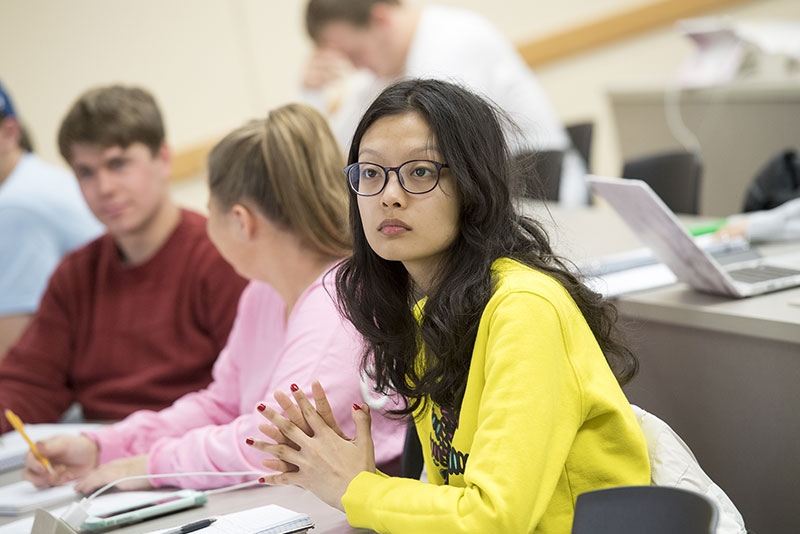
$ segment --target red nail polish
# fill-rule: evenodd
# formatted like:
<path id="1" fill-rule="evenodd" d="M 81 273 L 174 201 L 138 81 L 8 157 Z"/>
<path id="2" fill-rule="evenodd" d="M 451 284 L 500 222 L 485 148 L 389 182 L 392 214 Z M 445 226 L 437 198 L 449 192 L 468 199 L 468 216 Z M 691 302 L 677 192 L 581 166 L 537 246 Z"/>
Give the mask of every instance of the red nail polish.
<path id="1" fill-rule="evenodd" d="M 294 383 L 290 385 L 290 388 L 292 392 L 295 392 L 299 390 L 299 387 Z"/>
<path id="2" fill-rule="evenodd" d="M 246 440 L 245 440 L 247 445 L 252 445 L 254 444 L 254 440 L 251 438 L 246 438 Z"/>
<path id="3" fill-rule="evenodd" d="M 358 404 L 354 403 L 353 406 L 353 407 L 355 410 L 359 410 L 360 412 L 361 408 Z"/>
<path id="4" fill-rule="evenodd" d="M 262 403 L 260 403 L 257 407 L 258 411 L 262 412 L 266 409 L 266 405 Z"/>
<path id="5" fill-rule="evenodd" d="M 267 480 L 263 477 L 260 477 L 258 480 L 259 483 L 265 483 L 266 481 Z"/>

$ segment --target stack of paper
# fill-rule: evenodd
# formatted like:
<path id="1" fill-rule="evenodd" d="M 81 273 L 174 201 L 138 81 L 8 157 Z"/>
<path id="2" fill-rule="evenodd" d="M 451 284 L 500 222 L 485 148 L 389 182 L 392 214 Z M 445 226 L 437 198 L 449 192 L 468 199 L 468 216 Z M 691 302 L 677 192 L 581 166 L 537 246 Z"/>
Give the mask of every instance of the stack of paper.
<path id="1" fill-rule="evenodd" d="M 22 467 L 25 455 L 29 449 L 28 445 L 17 431 L 11 431 L 0 436 L 0 471 L 5 471 Z M 33 441 L 39 441 L 58 434 L 78 435 L 82 432 L 92 430 L 103 425 L 97 424 L 25 424 L 25 431 Z"/>
<path id="2" fill-rule="evenodd" d="M 38 489 L 29 482 L 24 480 L 0 487 L 0 515 L 18 515 L 39 508 L 47 507 L 76 499 L 79 495 L 74 490 L 72 485 L 59 486 L 45 489 Z"/>

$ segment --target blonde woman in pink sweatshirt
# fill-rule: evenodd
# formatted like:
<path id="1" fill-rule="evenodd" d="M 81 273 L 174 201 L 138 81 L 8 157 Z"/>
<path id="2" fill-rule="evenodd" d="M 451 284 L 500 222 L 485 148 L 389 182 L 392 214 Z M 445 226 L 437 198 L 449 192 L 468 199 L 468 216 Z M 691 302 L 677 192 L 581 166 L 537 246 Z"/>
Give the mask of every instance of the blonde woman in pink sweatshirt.
<path id="1" fill-rule="evenodd" d="M 242 275 L 251 280 L 241 296 L 237 315 L 228 342 L 215 363 L 212 382 L 206 389 L 183 396 L 170 407 L 157 412 L 140 410 L 119 422 L 82 436 L 57 436 L 40 443 L 40 450 L 55 465 L 55 476 L 48 473 L 32 456 L 26 459 L 24 477 L 40 487 L 77 480 L 76 491 L 87 492 L 119 478 L 134 475 L 176 474 L 170 477 L 133 480 L 120 485 L 124 490 L 163 486 L 213 488 L 257 478 L 253 475 L 182 477 L 180 473 L 209 471 L 220 472 L 262 471 L 262 453 L 246 445 L 249 437 L 259 435 L 258 424 L 264 421 L 257 411 L 267 403 L 280 410 L 271 393 L 297 387 L 310 391 L 312 380 L 321 380 L 345 434 L 355 435 L 349 407 L 361 402 L 359 361 L 363 341 L 339 314 L 332 296 L 335 292 L 332 272 L 352 248 L 347 219 L 348 185 L 342 174 L 343 158 L 324 118 L 310 107 L 292 103 L 270 112 L 265 120 L 252 121 L 228 134 L 209 155 L 209 235 L 221 254 Z M 372 428 L 377 462 L 392 471 L 401 453 L 405 426 L 393 420 L 374 416 Z"/>

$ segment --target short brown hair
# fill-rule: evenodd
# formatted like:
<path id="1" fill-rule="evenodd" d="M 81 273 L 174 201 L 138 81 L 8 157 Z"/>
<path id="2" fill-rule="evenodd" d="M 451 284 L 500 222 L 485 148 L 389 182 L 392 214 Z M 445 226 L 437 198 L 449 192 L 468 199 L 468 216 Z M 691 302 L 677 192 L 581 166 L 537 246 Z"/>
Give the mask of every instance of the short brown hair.
<path id="1" fill-rule="evenodd" d="M 358 27 L 365 27 L 369 25 L 371 18 L 372 7 L 377 4 L 400 5 L 400 0 L 309 0 L 306 9 L 306 30 L 313 41 L 319 42 L 320 34 L 326 25 L 335 21 L 344 21 Z"/>
<path id="2" fill-rule="evenodd" d="M 351 245 L 348 220 L 348 185 L 343 173 L 344 157 L 324 117 L 312 107 L 301 104 L 288 104 L 271 111 L 265 119 L 251 121 L 230 133 L 213 148 L 208 158 L 210 194 L 221 209 L 230 209 L 235 203 L 242 203 L 258 210 L 276 225 L 296 233 L 306 244 L 320 252 L 335 257 L 344 257 L 350 253 Z"/>
<path id="3" fill-rule="evenodd" d="M 136 142 L 140 142 L 147 146 L 153 155 L 157 154 L 165 139 L 165 129 L 161 113 L 153 96 L 142 88 L 113 85 L 91 89 L 82 94 L 69 110 L 62 121 L 58 136 L 59 149 L 62 156 L 69 162 L 71 157 L 71 149 L 74 143 L 83 143 L 99 145 L 105 147 L 119 146 L 125 148 Z"/>

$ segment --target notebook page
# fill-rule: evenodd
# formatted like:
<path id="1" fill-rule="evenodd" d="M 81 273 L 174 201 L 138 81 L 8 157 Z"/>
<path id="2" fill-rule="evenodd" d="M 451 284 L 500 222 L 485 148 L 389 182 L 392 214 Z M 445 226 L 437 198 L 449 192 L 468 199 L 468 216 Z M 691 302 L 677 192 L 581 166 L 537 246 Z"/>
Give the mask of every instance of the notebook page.
<path id="1" fill-rule="evenodd" d="M 0 514 L 5 516 L 16 515 L 39 508 L 46 507 L 74 500 L 79 496 L 74 490 L 72 485 L 59 486 L 43 489 L 38 489 L 28 481 L 21 481 L 0 487 Z"/>
<path id="2" fill-rule="evenodd" d="M 267 505 L 221 516 L 209 527 L 202 530 L 203 534 L 276 534 L 302 531 L 312 527 L 313 523 L 307 515 L 295 512 L 277 505 Z M 148 534 L 159 534 L 172 529 L 161 529 Z"/>

